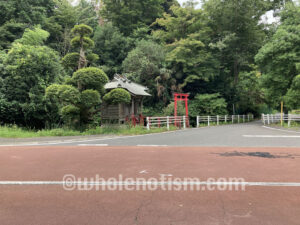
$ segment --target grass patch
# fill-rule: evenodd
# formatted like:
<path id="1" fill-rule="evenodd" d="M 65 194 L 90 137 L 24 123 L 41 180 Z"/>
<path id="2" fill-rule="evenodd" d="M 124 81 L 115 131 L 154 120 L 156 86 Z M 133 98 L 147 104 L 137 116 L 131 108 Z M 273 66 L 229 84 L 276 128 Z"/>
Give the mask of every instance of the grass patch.
<path id="1" fill-rule="evenodd" d="M 135 127 L 123 125 L 125 126 L 107 126 L 99 127 L 88 129 L 82 132 L 75 130 L 63 128 L 60 128 L 48 130 L 37 130 L 39 131 L 25 129 L 15 126 L 0 126 L 0 138 L 25 138 L 48 137 L 71 136 L 99 135 L 136 135 L 154 133 L 158 133 L 162 132 L 167 131 L 167 128 L 154 128 L 148 131 L 145 127 L 137 126 Z M 176 127 L 170 127 L 170 130 L 176 130 Z"/>

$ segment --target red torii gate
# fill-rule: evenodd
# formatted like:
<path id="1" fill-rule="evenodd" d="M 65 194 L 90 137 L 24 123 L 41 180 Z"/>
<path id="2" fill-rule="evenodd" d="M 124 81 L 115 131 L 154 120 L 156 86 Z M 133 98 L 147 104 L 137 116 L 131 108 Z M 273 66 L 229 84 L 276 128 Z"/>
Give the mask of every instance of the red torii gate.
<path id="1" fill-rule="evenodd" d="M 177 112 L 177 107 L 178 101 L 185 101 L 186 117 L 187 120 L 186 121 L 187 127 L 188 125 L 188 118 L 189 114 L 188 107 L 188 100 L 189 94 L 186 94 L 174 93 L 174 115 L 176 119 L 178 113 Z"/>

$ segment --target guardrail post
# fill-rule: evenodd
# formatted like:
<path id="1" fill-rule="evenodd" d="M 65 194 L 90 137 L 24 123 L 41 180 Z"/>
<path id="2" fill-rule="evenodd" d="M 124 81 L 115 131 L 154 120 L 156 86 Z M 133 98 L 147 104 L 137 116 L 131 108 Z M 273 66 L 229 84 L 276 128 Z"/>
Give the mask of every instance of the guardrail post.
<path id="1" fill-rule="evenodd" d="M 292 115 L 288 114 L 288 127 L 290 127 L 291 123 L 291 116 Z"/>
<path id="2" fill-rule="evenodd" d="M 243 115 L 243 123 L 245 123 L 245 115 Z"/>
<path id="3" fill-rule="evenodd" d="M 265 116 L 266 115 L 262 114 L 262 119 L 264 126 L 265 124 Z"/>
<path id="4" fill-rule="evenodd" d="M 186 129 L 186 116 L 183 116 L 183 128 Z"/>
<path id="5" fill-rule="evenodd" d="M 270 124 L 270 116 L 271 115 L 267 114 L 267 120 L 269 126 Z"/>
<path id="6" fill-rule="evenodd" d="M 225 115 L 225 123 L 227 123 L 227 115 Z"/>
<path id="7" fill-rule="evenodd" d="M 234 115 L 232 115 L 232 124 L 234 124 Z"/>
<path id="8" fill-rule="evenodd" d="M 274 123 L 274 115 L 272 113 L 271 118 L 272 123 Z"/>
<path id="9" fill-rule="evenodd" d="M 170 119 L 168 115 L 167 118 L 167 130 L 170 130 Z"/>
<path id="10" fill-rule="evenodd" d="M 238 123 L 240 123 L 240 115 L 238 115 Z"/>
<path id="11" fill-rule="evenodd" d="M 149 117 L 146 118 L 147 122 L 147 130 L 150 130 L 150 121 Z"/>
<path id="12" fill-rule="evenodd" d="M 210 126 L 210 116 L 208 116 L 208 126 Z"/>
<path id="13" fill-rule="evenodd" d="M 217 125 L 219 125 L 219 115 L 217 115 Z"/>
<path id="14" fill-rule="evenodd" d="M 250 115 L 248 113 L 248 122 L 250 122 Z"/>
<path id="15" fill-rule="evenodd" d="M 197 116 L 197 128 L 199 128 L 200 118 L 200 116 Z"/>

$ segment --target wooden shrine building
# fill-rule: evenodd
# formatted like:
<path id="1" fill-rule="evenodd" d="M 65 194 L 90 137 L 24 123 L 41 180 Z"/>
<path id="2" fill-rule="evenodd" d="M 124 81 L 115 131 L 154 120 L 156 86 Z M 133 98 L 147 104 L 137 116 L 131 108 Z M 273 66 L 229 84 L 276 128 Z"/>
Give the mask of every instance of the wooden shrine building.
<path id="1" fill-rule="evenodd" d="M 131 95 L 131 104 L 126 104 L 124 103 L 116 105 L 106 104 L 108 103 L 103 102 L 101 112 L 102 121 L 123 123 L 132 119 L 139 121 L 142 115 L 143 107 L 143 101 L 144 97 L 151 96 L 148 92 L 148 88 L 144 86 L 138 84 L 131 81 L 124 76 L 120 75 L 115 75 L 113 80 L 105 85 L 106 91 L 110 91 L 117 88 L 122 88 L 128 91 Z"/>

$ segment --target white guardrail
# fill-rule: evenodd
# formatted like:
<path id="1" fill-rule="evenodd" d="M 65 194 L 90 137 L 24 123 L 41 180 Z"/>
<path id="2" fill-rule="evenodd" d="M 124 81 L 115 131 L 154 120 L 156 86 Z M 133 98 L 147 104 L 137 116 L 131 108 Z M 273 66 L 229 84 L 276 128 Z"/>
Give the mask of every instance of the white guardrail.
<path id="1" fill-rule="evenodd" d="M 200 124 L 203 123 L 208 126 L 212 125 L 214 123 L 219 126 L 221 122 L 228 123 L 243 123 L 252 121 L 254 118 L 254 116 L 249 114 L 250 115 L 232 115 L 218 116 L 220 115 L 214 116 L 197 116 L 196 123 L 197 127 L 200 127 Z M 185 130 L 189 125 L 189 118 L 185 116 L 178 116 L 176 117 L 172 116 L 168 116 L 166 117 L 148 117 L 146 118 L 147 124 L 147 129 L 150 130 L 152 126 L 153 127 L 167 127 L 168 130 L 170 130 L 170 126 L 173 125 L 179 127 L 183 127 Z"/>
<path id="2" fill-rule="evenodd" d="M 216 123 L 216 125 L 220 125 L 220 122 L 229 123 L 233 123 L 231 124 L 238 123 L 243 123 L 252 121 L 254 118 L 254 116 L 249 114 L 247 115 L 228 115 L 218 116 L 220 115 L 214 116 L 197 116 L 197 127 L 200 127 L 200 124 L 203 123 L 207 124 L 207 126 L 209 126 L 213 123 Z"/>
<path id="3" fill-rule="evenodd" d="M 262 121 L 264 125 L 268 125 L 276 123 L 281 123 L 281 119 L 284 122 L 288 122 L 288 126 L 290 127 L 292 121 L 296 121 L 300 122 L 300 115 L 290 114 L 282 114 L 284 115 L 278 114 L 262 114 Z"/>
<path id="4" fill-rule="evenodd" d="M 147 124 L 147 129 L 150 130 L 152 126 L 153 127 L 161 127 L 166 126 L 169 131 L 171 125 L 182 127 L 185 129 L 189 123 L 189 118 L 185 116 L 178 116 L 176 117 L 172 116 L 169 116 L 165 117 L 148 117 L 146 118 Z"/>

